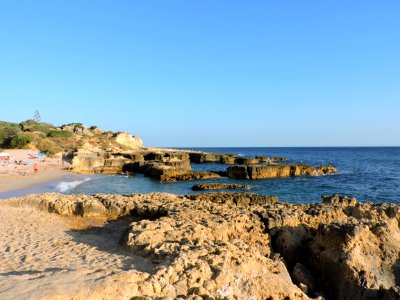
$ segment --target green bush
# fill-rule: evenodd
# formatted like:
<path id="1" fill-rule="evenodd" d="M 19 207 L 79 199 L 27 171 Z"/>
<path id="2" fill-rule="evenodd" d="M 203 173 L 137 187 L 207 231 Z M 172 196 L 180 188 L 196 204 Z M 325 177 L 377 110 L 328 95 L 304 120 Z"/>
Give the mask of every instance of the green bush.
<path id="1" fill-rule="evenodd" d="M 21 129 L 19 125 L 15 123 L 0 121 L 0 146 L 6 146 L 11 138 L 17 135 L 21 132 Z"/>
<path id="2" fill-rule="evenodd" d="M 52 124 L 44 123 L 39 123 L 33 120 L 26 120 L 28 121 L 21 122 L 20 125 L 23 131 L 28 132 L 36 132 L 34 131 L 42 132 L 47 135 L 50 131 L 54 130 L 54 126 Z"/>
<path id="3" fill-rule="evenodd" d="M 74 122 L 75 123 L 71 123 L 64 125 L 61 126 L 72 126 L 80 129 L 84 129 L 85 127 L 82 123 Z"/>
<path id="4" fill-rule="evenodd" d="M 73 133 L 68 131 L 62 130 L 51 130 L 47 135 L 48 137 L 55 138 L 68 138 L 73 136 Z"/>
<path id="5" fill-rule="evenodd" d="M 9 140 L 9 143 L 8 143 L 11 148 L 17 148 L 19 149 L 24 148 L 31 142 L 31 138 L 25 135 L 17 135 Z"/>
<path id="6" fill-rule="evenodd" d="M 94 130 L 98 128 L 98 127 L 94 125 L 89 128 L 90 130 Z"/>
<path id="7" fill-rule="evenodd" d="M 63 149 L 61 146 L 54 142 L 46 138 L 44 138 L 37 141 L 36 146 L 40 151 L 45 153 L 49 156 L 53 156 L 55 154 L 63 151 Z"/>

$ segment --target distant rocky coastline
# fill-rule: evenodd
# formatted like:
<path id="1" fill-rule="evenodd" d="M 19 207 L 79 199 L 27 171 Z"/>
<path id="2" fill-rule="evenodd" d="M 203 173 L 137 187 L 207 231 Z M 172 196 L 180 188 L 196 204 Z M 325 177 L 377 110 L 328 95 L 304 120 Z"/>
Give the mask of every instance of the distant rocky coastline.
<path id="1" fill-rule="evenodd" d="M 77 173 L 125 174 L 142 173 L 147 177 L 156 179 L 165 182 L 208 179 L 227 177 L 231 179 L 262 179 L 282 177 L 308 175 L 316 176 L 336 173 L 336 168 L 329 165 L 316 167 L 294 162 L 287 164 L 288 158 L 280 157 L 257 156 L 253 157 L 242 157 L 238 155 L 222 153 L 211 153 L 198 151 L 145 147 L 141 138 L 126 132 L 113 132 L 104 130 L 94 126 L 87 128 L 82 123 L 72 123 L 60 126 L 39 122 L 32 120 L 27 120 L 19 124 L 6 122 L 0 122 L 0 147 L 11 148 L 25 148 L 36 149 L 58 159 L 69 162 L 71 171 Z M 201 164 L 208 164 L 212 163 L 226 165 L 226 171 L 218 171 L 196 172 L 192 170 L 192 163 Z"/>
<path id="2" fill-rule="evenodd" d="M 130 222 L 120 228 L 120 244 L 131 253 L 152 261 L 155 268 L 151 273 L 133 267 L 110 274 L 97 282 L 95 288 L 80 290 L 80 294 L 69 295 L 67 289 L 56 297 L 94 298 L 101 296 L 106 299 L 211 299 L 391 299 L 400 299 L 399 281 L 400 275 L 399 255 L 400 251 L 400 206 L 393 204 L 358 203 L 355 198 L 337 195 L 325 196 L 320 204 L 300 204 L 280 203 L 277 198 L 248 193 L 218 193 L 187 195 L 154 194 L 114 195 L 97 194 L 92 196 L 51 194 L 32 195 L 2 201 L 0 208 L 6 213 L 8 207 L 20 208 L 29 207 L 66 217 L 78 216 L 88 220 L 105 218 L 109 221 L 123 219 Z"/>
<path id="3" fill-rule="evenodd" d="M 142 148 L 137 144 L 128 151 L 116 151 L 112 149 L 107 150 L 101 149 L 87 145 L 80 149 L 66 154 L 66 158 L 71 160 L 71 171 L 79 173 L 101 173 L 106 174 L 137 173 L 142 173 L 146 176 L 152 178 L 157 179 L 163 182 L 169 182 L 185 180 L 194 180 L 227 177 L 231 179 L 261 179 L 294 176 L 308 175 L 317 176 L 321 175 L 332 174 L 336 172 L 336 168 L 332 166 L 328 165 L 316 167 L 304 164 L 298 164 L 276 163 L 288 161 L 288 158 L 276 157 L 240 157 L 236 155 L 228 154 L 199 152 L 187 150 L 183 150 L 156 148 Z M 227 165 L 226 171 L 193 172 L 191 164 L 197 164 L 210 163 L 214 163 Z M 128 141 L 130 135 L 123 133 Z"/>

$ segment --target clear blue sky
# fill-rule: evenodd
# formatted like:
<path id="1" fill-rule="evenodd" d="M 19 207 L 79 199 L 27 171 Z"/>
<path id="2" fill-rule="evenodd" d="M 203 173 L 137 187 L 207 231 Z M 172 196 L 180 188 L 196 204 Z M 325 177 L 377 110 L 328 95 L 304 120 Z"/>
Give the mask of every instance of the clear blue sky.
<path id="1" fill-rule="evenodd" d="M 0 120 L 19 122 L 32 117 L 35 109 L 39 110 L 44 121 L 59 125 L 76 121 L 112 130 L 126 130 L 143 138 L 146 145 L 163 146 L 319 146 L 400 145 L 400 1 L 197 1 L 193 0 L 127 1 L 0 1 Z"/>

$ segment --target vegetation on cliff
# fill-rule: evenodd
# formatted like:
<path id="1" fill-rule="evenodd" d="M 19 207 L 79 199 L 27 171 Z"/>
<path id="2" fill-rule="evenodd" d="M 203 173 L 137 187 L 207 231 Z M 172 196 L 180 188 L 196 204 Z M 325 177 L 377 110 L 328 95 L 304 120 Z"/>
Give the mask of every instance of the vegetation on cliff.
<path id="1" fill-rule="evenodd" d="M 50 156 L 67 151 L 75 150 L 86 144 L 98 148 L 115 148 L 116 144 L 120 148 L 126 148 L 113 138 L 116 134 L 110 131 L 104 131 L 95 126 L 87 128 L 81 123 L 72 123 L 60 126 L 56 126 L 52 124 L 41 122 L 34 120 L 27 120 L 20 123 L 16 123 L 0 121 L 0 148 L 13 149 L 36 149 L 45 153 Z"/>

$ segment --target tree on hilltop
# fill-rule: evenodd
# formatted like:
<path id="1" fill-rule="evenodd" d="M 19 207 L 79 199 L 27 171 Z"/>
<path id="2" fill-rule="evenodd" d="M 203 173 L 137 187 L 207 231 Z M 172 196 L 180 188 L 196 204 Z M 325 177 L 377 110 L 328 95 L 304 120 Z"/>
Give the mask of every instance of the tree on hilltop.
<path id="1" fill-rule="evenodd" d="M 38 110 L 36 110 L 34 114 L 34 120 L 38 123 L 42 122 L 41 121 L 41 116 Z"/>

